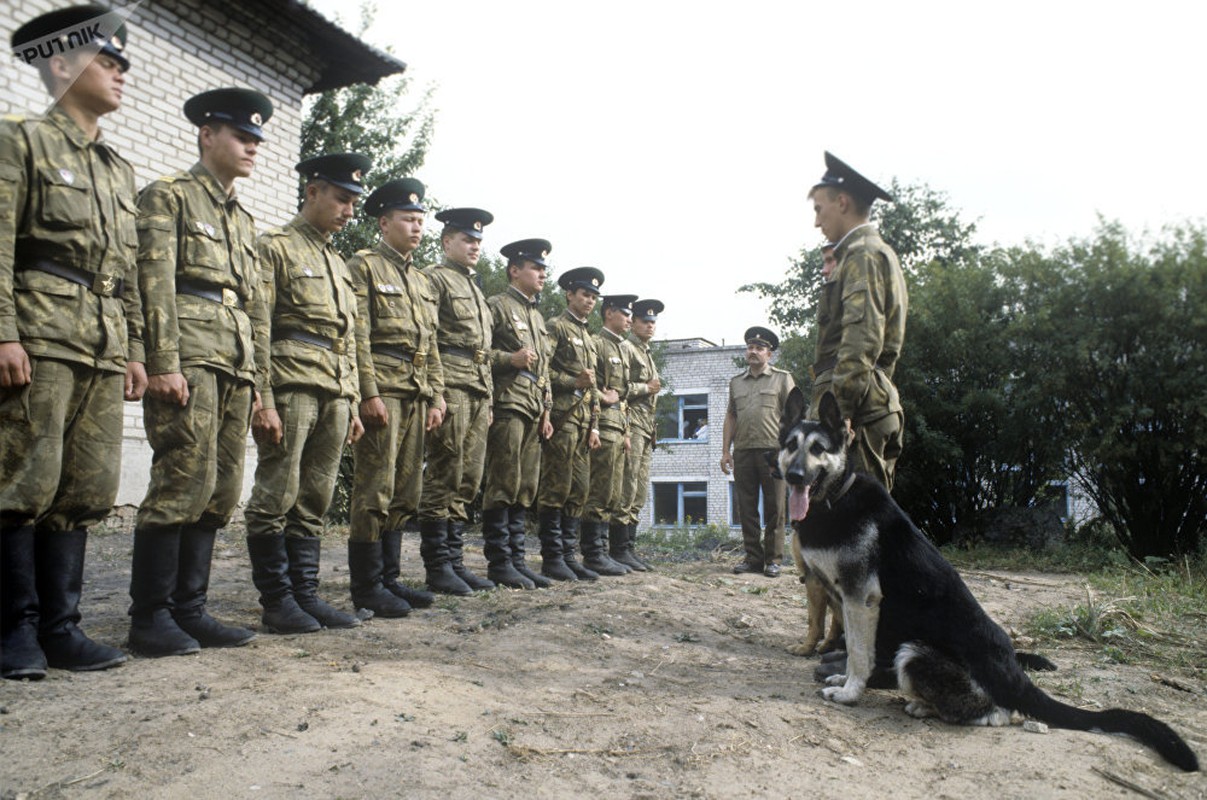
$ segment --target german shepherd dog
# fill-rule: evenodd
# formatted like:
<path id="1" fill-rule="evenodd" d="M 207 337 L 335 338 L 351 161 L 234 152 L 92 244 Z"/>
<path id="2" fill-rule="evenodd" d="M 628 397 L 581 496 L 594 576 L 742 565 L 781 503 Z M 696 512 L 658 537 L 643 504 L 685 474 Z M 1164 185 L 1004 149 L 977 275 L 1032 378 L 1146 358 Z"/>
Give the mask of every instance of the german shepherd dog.
<path id="1" fill-rule="evenodd" d="M 857 703 L 867 686 L 898 685 L 907 697 L 906 713 L 918 718 L 936 716 L 949 723 L 975 725 L 1006 725 L 1013 710 L 1057 728 L 1124 734 L 1137 739 L 1183 770 L 1198 771 L 1198 759 L 1183 739 L 1167 725 L 1145 714 L 1118 709 L 1087 711 L 1058 702 L 1034 685 L 1022 668 L 1008 635 L 985 613 L 957 573 L 875 479 L 853 472 L 847 462 L 848 436 L 836 399 L 828 392 L 820 402 L 820 421 L 804 420 L 806 405 L 802 392 L 793 389 L 781 418 L 778 466 L 789 485 L 789 511 L 806 565 L 841 602 L 848 656 L 847 673 L 830 677 L 821 695 L 843 705 Z"/>

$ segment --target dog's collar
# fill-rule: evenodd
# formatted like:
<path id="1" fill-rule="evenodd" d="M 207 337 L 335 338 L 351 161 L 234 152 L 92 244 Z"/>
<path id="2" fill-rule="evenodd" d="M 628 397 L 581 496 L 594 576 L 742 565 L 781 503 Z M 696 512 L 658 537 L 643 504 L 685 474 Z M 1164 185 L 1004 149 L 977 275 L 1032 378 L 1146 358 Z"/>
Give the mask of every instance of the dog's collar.
<path id="1" fill-rule="evenodd" d="M 855 481 L 856 473 L 851 472 L 846 479 L 837 494 L 833 497 L 825 500 L 827 508 L 832 508 L 834 504 L 838 502 L 850 489 Z"/>

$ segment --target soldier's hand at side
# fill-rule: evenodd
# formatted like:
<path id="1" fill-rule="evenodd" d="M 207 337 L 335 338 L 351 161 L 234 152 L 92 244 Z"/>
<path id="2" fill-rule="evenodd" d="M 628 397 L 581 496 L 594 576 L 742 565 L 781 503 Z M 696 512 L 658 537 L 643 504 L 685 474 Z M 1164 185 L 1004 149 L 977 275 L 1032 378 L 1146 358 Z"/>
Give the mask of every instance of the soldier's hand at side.
<path id="1" fill-rule="evenodd" d="M 651 395 L 655 395 L 660 392 L 662 384 L 659 378 L 655 377 L 647 383 L 647 387 Z"/>
<path id="2" fill-rule="evenodd" d="M 358 416 L 354 416 L 351 420 L 348 437 L 346 443 L 350 445 L 355 443 L 361 438 L 365 431 L 364 425 Z"/>
<path id="3" fill-rule="evenodd" d="M 594 450 L 601 447 L 602 443 L 599 432 L 593 429 L 590 433 L 588 443 L 589 449 Z"/>
<path id="4" fill-rule="evenodd" d="M 426 419 L 425 431 L 431 432 L 442 425 L 446 406 L 442 403 L 438 406 L 434 405 L 428 408 Z"/>
<path id="5" fill-rule="evenodd" d="M 595 373 L 594 369 L 588 368 L 577 374 L 575 382 L 575 388 L 585 389 L 595 385 Z"/>
<path id="6" fill-rule="evenodd" d="M 154 399 L 162 402 L 175 404 L 183 407 L 187 405 L 189 397 L 189 389 L 185 378 L 181 372 L 151 375 L 146 380 L 146 391 Z"/>
<path id="7" fill-rule="evenodd" d="M 611 388 L 607 388 L 602 391 L 600 396 L 601 402 L 611 405 L 616 404 L 619 400 L 618 390 Z"/>
<path id="8" fill-rule="evenodd" d="M 542 416 L 542 420 L 540 425 L 539 432 L 540 437 L 548 441 L 552 436 L 554 432 L 553 426 L 547 413 Z"/>
<path id="9" fill-rule="evenodd" d="M 388 410 L 379 395 L 360 402 L 360 416 L 365 426 L 380 428 L 385 427 L 388 423 Z"/>
<path id="10" fill-rule="evenodd" d="M 124 390 L 124 399 L 128 401 L 136 401 L 142 398 L 148 387 L 148 378 L 144 364 L 140 362 L 128 362 Z"/>
<path id="11" fill-rule="evenodd" d="M 726 453 L 728 454 L 723 455 L 720 461 L 720 466 L 723 473 L 727 475 L 733 472 L 734 463 L 732 454 Z"/>
<path id="12" fill-rule="evenodd" d="M 253 414 L 252 429 L 253 439 L 259 444 L 270 444 L 275 445 L 280 444 L 283 434 L 283 427 L 279 415 L 275 408 L 265 409 L 261 408 Z"/>
<path id="13" fill-rule="evenodd" d="M 0 387 L 15 387 L 27 385 L 31 382 L 32 374 L 31 365 L 28 354 L 20 342 L 11 341 L 0 343 Z"/>
<path id="14" fill-rule="evenodd" d="M 631 453 L 631 437 L 627 435 L 624 438 L 623 443 L 624 453 Z"/>

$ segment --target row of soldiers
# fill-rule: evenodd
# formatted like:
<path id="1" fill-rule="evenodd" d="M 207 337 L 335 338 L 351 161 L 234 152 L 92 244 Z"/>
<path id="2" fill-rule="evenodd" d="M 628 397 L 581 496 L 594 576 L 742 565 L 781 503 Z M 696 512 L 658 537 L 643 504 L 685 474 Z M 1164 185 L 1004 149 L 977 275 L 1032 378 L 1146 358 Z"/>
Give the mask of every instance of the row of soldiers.
<path id="1" fill-rule="evenodd" d="M 399 582 L 402 529 L 417 518 L 428 589 L 460 596 L 497 585 L 530 588 L 648 568 L 633 552 L 637 514 L 644 505 L 659 379 L 648 347 L 663 303 L 630 295 L 601 296 L 603 273 L 587 266 L 560 275 L 568 311 L 547 323 L 536 308 L 548 269 L 549 241 L 533 238 L 503 246 L 510 287 L 485 299 L 474 272 L 491 213 L 470 207 L 441 210 L 443 262 L 421 271 L 412 260 L 425 223 L 424 186 L 412 178 L 389 179 L 367 197 L 364 209 L 379 224 L 380 242 L 344 263 L 331 239 L 353 219 L 371 163 L 361 154 L 327 154 L 297 164 L 306 186 L 300 212 L 289 222 L 259 236 L 235 192 L 235 181 L 250 176 L 274 106 L 264 94 L 244 89 L 216 89 L 189 98 L 183 112 L 197 128 L 198 163 L 135 192 L 134 170 L 100 135 L 99 119 L 120 107 L 128 61 L 125 27 L 86 42 L 72 35 L 106 12 L 90 4 L 54 11 L 26 23 L 13 36 L 14 49 L 49 42 L 34 63 L 55 102 L 43 117 L 8 117 L 0 123 L 0 513 L 3 677 L 38 679 L 51 667 L 94 671 L 123 663 L 127 655 L 82 633 L 79 605 L 88 528 L 105 518 L 117 494 L 124 401 L 143 400 L 147 438 L 154 452 L 149 487 L 137 514 L 131 571 L 130 650 L 159 657 L 248 643 L 254 632 L 215 620 L 206 609 L 213 546 L 239 500 L 248 426 L 259 450 L 254 486 L 246 511 L 247 545 L 266 630 L 288 633 L 357 626 L 361 621 L 318 596 L 322 518 L 332 498 L 342 452 L 350 443 L 355 457 L 348 556 L 353 604 L 382 617 L 401 617 L 435 597 Z M 476 575 L 463 563 L 464 527 L 481 486 L 487 578 Z M 526 564 L 525 516 L 530 507 L 539 509 L 540 571 Z M 586 323 L 598 302 L 604 330 L 592 337 Z"/>

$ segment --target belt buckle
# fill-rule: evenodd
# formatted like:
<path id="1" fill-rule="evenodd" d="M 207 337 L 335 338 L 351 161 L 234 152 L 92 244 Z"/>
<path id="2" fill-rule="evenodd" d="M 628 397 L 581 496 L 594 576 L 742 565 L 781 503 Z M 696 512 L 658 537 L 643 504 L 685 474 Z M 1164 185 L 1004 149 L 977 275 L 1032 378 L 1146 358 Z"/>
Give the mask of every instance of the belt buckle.
<path id="1" fill-rule="evenodd" d="M 117 280 L 114 276 L 101 273 L 97 273 L 94 277 L 91 289 L 92 292 L 98 295 L 109 297 L 113 295 L 116 288 Z"/>
<path id="2" fill-rule="evenodd" d="M 221 289 L 222 303 L 225 306 L 237 306 L 239 302 L 238 296 L 234 289 L 225 287 Z"/>
<path id="3" fill-rule="evenodd" d="M 341 355 L 345 354 L 345 339 L 333 338 L 331 341 L 331 351 L 336 354 Z"/>
<path id="4" fill-rule="evenodd" d="M 426 362 L 426 353 L 422 352 L 415 352 L 412 359 L 413 366 L 417 368 L 421 368 L 425 366 Z"/>
<path id="5" fill-rule="evenodd" d="M 547 376 L 541 375 L 538 379 L 536 384 L 538 388 L 544 388 L 547 384 Z"/>
<path id="6" fill-rule="evenodd" d="M 475 350 L 473 353 L 473 362 L 476 364 L 486 364 L 486 351 L 482 350 Z"/>

